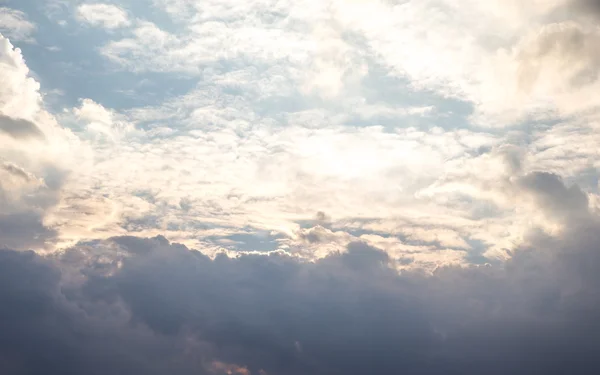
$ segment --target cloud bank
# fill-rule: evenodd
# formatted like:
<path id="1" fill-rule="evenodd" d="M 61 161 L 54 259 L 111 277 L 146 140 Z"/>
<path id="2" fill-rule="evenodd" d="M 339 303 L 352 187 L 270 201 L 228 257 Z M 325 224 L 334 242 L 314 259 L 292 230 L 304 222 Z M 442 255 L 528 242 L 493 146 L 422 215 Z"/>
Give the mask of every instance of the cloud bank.
<path id="1" fill-rule="evenodd" d="M 45 259 L 30 252 L 0 251 L 0 297 L 3 302 L 0 370 L 10 374 L 70 373 L 231 374 L 351 374 L 403 372 L 421 374 L 486 372 L 492 374 L 559 374 L 567 372 L 588 373 L 595 368 L 595 333 L 600 303 L 596 289 L 600 264 L 598 254 L 598 218 L 581 209 L 571 208 L 581 214 L 579 220 L 569 219 L 568 229 L 554 237 L 532 233 L 526 246 L 516 250 L 512 258 L 500 267 L 442 267 L 431 275 L 415 272 L 398 273 L 393 260 L 385 252 L 362 243 L 352 243 L 345 250 L 312 263 L 280 252 L 264 255 L 218 256 L 214 259 L 163 238 L 120 237 L 80 244 Z M 539 192 L 540 196 L 570 194 L 562 184 L 555 189 Z M 523 183 L 536 190 L 535 179 L 550 179 L 554 177 L 539 175 Z"/>

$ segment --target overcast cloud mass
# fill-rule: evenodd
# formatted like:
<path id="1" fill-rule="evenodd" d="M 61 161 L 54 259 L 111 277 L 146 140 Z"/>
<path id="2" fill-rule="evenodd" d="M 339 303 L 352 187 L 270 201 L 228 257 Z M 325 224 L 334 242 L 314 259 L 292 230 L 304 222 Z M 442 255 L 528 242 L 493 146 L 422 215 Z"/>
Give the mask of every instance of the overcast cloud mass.
<path id="1" fill-rule="evenodd" d="M 283 375 L 318 374 L 596 374 L 600 324 L 600 157 L 600 1 L 590 0 L 245 0 L 104 0 L 0 0 L 0 375 L 140 374 Z"/>

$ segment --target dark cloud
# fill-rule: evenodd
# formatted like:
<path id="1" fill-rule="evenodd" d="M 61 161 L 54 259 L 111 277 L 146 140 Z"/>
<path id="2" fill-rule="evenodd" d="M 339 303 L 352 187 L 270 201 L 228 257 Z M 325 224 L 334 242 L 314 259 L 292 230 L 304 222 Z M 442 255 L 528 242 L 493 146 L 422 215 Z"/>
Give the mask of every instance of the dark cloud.
<path id="1" fill-rule="evenodd" d="M 43 248 L 45 243 L 55 239 L 57 232 L 53 229 L 48 227 L 43 224 L 43 218 L 39 212 L 33 211 L 6 214 L 0 213 L 0 248 L 26 249 Z M 0 200 L 0 208 L 3 206 Z"/>
<path id="2" fill-rule="evenodd" d="M 0 114 L 0 131 L 5 133 L 16 139 L 20 139 L 33 138 L 43 139 L 44 135 L 36 125 L 30 121 L 22 119 L 16 119 Z"/>
<path id="3" fill-rule="evenodd" d="M 519 186 L 526 191 L 532 193 L 538 207 L 546 212 L 550 217 L 561 218 L 572 218 L 575 216 L 588 215 L 588 196 L 577 186 L 566 186 L 559 175 L 543 172 L 534 172 L 520 178 L 518 182 Z"/>
<path id="4" fill-rule="evenodd" d="M 0 162 L 0 248 L 3 247 L 22 250 L 44 248 L 46 244 L 54 241 L 57 235 L 56 229 L 44 225 L 44 217 L 47 210 L 59 201 L 60 195 L 61 179 L 57 170 L 47 166 L 43 179 L 38 177 L 17 165 L 9 162 Z M 9 187 L 12 179 L 16 183 L 16 187 L 5 189 L 3 183 L 8 181 Z"/>
<path id="5" fill-rule="evenodd" d="M 24 182 L 30 182 L 35 180 L 35 176 L 29 173 L 22 168 L 12 163 L 4 162 L 0 164 L 0 168 L 9 174 Z"/>
<path id="6" fill-rule="evenodd" d="M 503 269 L 485 267 L 440 269 L 432 276 L 411 273 L 397 274 L 385 253 L 360 243 L 351 244 L 346 253 L 333 255 L 316 262 L 306 262 L 283 254 L 209 258 L 181 245 L 168 243 L 164 238 L 146 239 L 127 237 L 81 245 L 53 259 L 43 259 L 31 253 L 0 252 L 0 316 L 0 372 L 7 374 L 92 374 L 115 373 L 144 374 L 232 373 L 249 374 L 362 374 L 366 373 L 455 374 L 475 373 L 498 374 L 532 374 L 593 373 L 596 347 L 593 334 L 600 326 L 595 319 L 600 310 L 600 298 L 595 290 L 599 280 L 598 232 L 581 229 L 562 239 L 539 236 L 532 241 L 546 250 L 521 250 Z M 84 276 L 81 282 L 67 276 L 75 272 Z"/>
<path id="7" fill-rule="evenodd" d="M 104 241 L 83 242 L 66 251 L 44 258 L 29 252 L 0 251 L 0 374 L 17 374 L 239 374 L 243 375 L 356 374 L 535 374 L 596 373 L 596 334 L 600 329 L 597 317 L 600 312 L 600 222 L 586 209 L 587 199 L 577 187 L 567 187 L 557 175 L 534 173 L 521 178 L 520 183 L 550 215 L 579 213 L 578 220 L 567 220 L 563 232 L 555 237 L 536 231 L 529 233 L 524 245 L 513 253 L 513 258 L 500 266 L 442 267 L 432 275 L 406 271 L 398 274 L 394 262 L 386 253 L 362 243 L 351 243 L 346 251 L 312 262 L 281 253 L 211 258 L 160 236 L 155 238 L 119 237 Z"/>
<path id="8" fill-rule="evenodd" d="M 584 12 L 591 15 L 600 15 L 600 0 L 572 0 L 571 5 L 576 10 Z"/>
<path id="9" fill-rule="evenodd" d="M 0 250 L 0 300 L 2 304 L 0 311 L 0 373 L 9 375 L 16 374 L 31 375 L 128 374 L 203 374 L 200 359 L 187 357 L 185 342 L 167 337 L 157 338 L 156 334 L 146 328 L 131 325 L 126 314 L 117 307 L 91 303 L 82 296 L 61 287 L 61 275 L 58 266 L 29 252 L 17 252 Z"/>

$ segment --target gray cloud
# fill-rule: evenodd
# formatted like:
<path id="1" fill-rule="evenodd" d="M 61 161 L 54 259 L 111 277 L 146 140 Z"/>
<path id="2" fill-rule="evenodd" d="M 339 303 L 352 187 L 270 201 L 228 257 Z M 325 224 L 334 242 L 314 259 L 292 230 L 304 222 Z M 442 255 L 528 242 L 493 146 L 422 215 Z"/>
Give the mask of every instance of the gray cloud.
<path id="1" fill-rule="evenodd" d="M 86 301 L 60 289 L 61 273 L 56 265 L 29 252 L 20 253 L 0 250 L 0 299 L 4 307 L 0 312 L 0 329 L 3 333 L 0 338 L 0 372 L 4 374 L 43 374 L 47 375 L 70 374 L 106 374 L 110 373 L 153 374 L 175 373 L 180 374 L 197 374 L 190 365 L 192 361 L 182 361 L 179 357 L 185 357 L 181 345 L 168 338 L 157 339 L 154 333 L 144 328 L 131 326 L 119 313 L 95 303 L 92 310 Z"/>
<path id="2" fill-rule="evenodd" d="M 527 46 L 519 55 L 519 84 L 522 89 L 529 90 L 541 79 L 549 79 L 559 82 L 563 82 L 568 87 L 574 90 L 589 86 L 598 81 L 600 55 L 595 47 L 598 43 L 600 36 L 596 30 L 591 31 L 587 30 L 576 23 L 557 23 L 544 26 L 536 37 L 535 41 Z M 554 70 L 551 77 L 542 77 L 544 69 L 549 67 Z M 593 15 L 596 11 L 584 13 Z"/>
<path id="3" fill-rule="evenodd" d="M 574 0 L 571 2 L 571 6 L 575 9 L 579 11 L 585 12 L 588 14 L 593 14 L 600 15 L 600 1 L 598 0 Z"/>
<path id="4" fill-rule="evenodd" d="M 386 253 L 358 242 L 350 245 L 347 252 L 311 263 L 281 254 L 267 256 L 245 255 L 235 258 L 220 256 L 213 260 L 200 253 L 158 237 L 153 239 L 126 237 L 80 244 L 63 254 L 45 259 L 30 253 L 0 252 L 0 298 L 3 308 L 1 313 L 0 370 L 8 374 L 99 374 L 103 373 L 158 374 L 206 374 L 224 366 L 211 364 L 224 363 L 254 374 L 337 374 L 390 373 L 433 374 L 442 373 L 533 374 L 589 373 L 594 370 L 596 345 L 591 333 L 600 327 L 595 316 L 600 312 L 600 297 L 596 292 L 600 263 L 598 224 L 590 222 L 589 227 L 577 226 L 560 238 L 532 235 L 532 249 L 520 249 L 504 267 L 444 268 L 429 276 L 416 273 L 397 274 Z"/>
<path id="5" fill-rule="evenodd" d="M 32 122 L 27 120 L 21 119 L 16 119 L 0 114 L 0 131 L 5 133 L 16 139 L 21 139 L 32 138 L 43 139 L 44 135 L 38 127 Z"/>
<path id="6" fill-rule="evenodd" d="M 587 210 L 587 197 L 576 187 L 567 187 L 557 175 L 534 172 L 521 178 L 519 183 L 549 215 L 579 219 L 567 220 L 562 234 L 553 237 L 534 230 L 510 260 L 500 266 L 442 267 L 430 275 L 415 271 L 398 273 L 393 260 L 384 252 L 360 242 L 350 244 L 346 251 L 312 262 L 281 253 L 266 255 L 217 256 L 215 260 L 163 237 L 143 238 L 129 236 L 80 243 L 69 250 L 43 258 L 30 252 L 0 251 L 0 374 L 220 374 L 359 374 L 371 373 L 450 374 L 480 373 L 493 374 L 534 374 L 595 373 L 597 317 L 600 312 L 600 294 L 596 291 L 600 278 L 600 220 Z M 0 233 L 5 242 L 8 231 Z M 16 222 L 13 231 L 23 226 Z"/>
<path id="7" fill-rule="evenodd" d="M 25 212 L 8 213 L 10 214 L 0 213 L 0 248 L 4 247 L 16 249 L 24 249 L 43 248 L 45 243 L 51 241 L 56 237 L 57 233 L 54 229 L 47 227 L 43 224 L 43 218 L 39 212 L 35 211 L 23 211 Z M 2 198 L 0 194 L 0 209 L 2 206 Z"/>
<path id="8" fill-rule="evenodd" d="M 11 178 L 17 181 L 18 186 L 6 189 L 0 182 L 0 247 L 22 250 L 31 249 L 40 249 L 53 242 L 58 234 L 57 230 L 44 224 L 44 218 L 49 208 L 57 204 L 60 199 L 60 190 L 65 173 L 49 165 L 43 172 L 43 178 L 39 178 L 25 169 L 13 163 L 0 161 L 0 176 L 10 183 Z M 15 191 L 20 192 L 15 195 Z"/>
<path id="9" fill-rule="evenodd" d="M 14 164 L 5 162 L 0 165 L 0 166 L 3 170 L 16 177 L 23 180 L 24 182 L 28 182 L 34 179 L 34 177 L 29 173 L 22 168 Z"/>
<path id="10" fill-rule="evenodd" d="M 534 172 L 521 177 L 518 181 L 518 185 L 524 190 L 532 194 L 539 208 L 547 212 L 549 216 L 560 218 L 572 218 L 575 216 L 588 215 L 588 196 L 577 186 L 566 187 L 559 175 L 543 172 Z"/>

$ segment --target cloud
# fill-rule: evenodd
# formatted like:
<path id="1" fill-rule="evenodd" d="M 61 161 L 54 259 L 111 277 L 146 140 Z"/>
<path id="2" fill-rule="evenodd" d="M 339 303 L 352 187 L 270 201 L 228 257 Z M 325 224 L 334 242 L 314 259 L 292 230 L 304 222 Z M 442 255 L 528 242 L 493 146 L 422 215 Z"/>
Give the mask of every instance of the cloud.
<path id="1" fill-rule="evenodd" d="M 20 374 L 55 373 L 74 374 L 83 372 L 98 373 L 109 373 L 123 371 L 138 374 L 160 374 L 170 371 L 180 374 L 191 374 L 190 362 L 183 364 L 178 356 L 183 356 L 183 346 L 172 347 L 172 340 L 156 340 L 155 334 L 143 328 L 139 329 L 128 325 L 126 316 L 119 316 L 123 311 L 88 309 L 77 302 L 88 303 L 74 295 L 66 295 L 60 290 L 61 274 L 58 268 L 30 252 L 18 253 L 2 250 L 0 254 L 1 276 L 0 299 L 12 309 L 2 311 L 1 329 L 5 333 L 0 340 L 0 371 L 9 374 Z"/>
<path id="2" fill-rule="evenodd" d="M 113 142 L 117 141 L 129 132 L 134 130 L 133 126 L 127 122 L 118 120 L 113 112 L 107 109 L 90 99 L 82 99 L 80 107 L 73 110 L 73 113 L 79 121 L 84 123 L 87 131 L 89 134 L 98 138 L 105 138 Z"/>
<path id="3" fill-rule="evenodd" d="M 568 3 L 571 7 L 579 11 L 585 12 L 587 14 L 596 16 L 600 11 L 600 3 L 596 0 L 573 0 Z"/>
<path id="4" fill-rule="evenodd" d="M 81 24 L 113 30 L 102 34 L 70 23 L 38 22 L 37 6 L 10 14 L 37 21 L 39 44 L 17 49 L 3 36 L 0 45 L 0 248 L 0 346 L 0 374 L 293 374 L 584 373 L 593 367 L 597 348 L 590 334 L 597 330 L 599 266 L 598 167 L 598 31 L 591 3 L 562 0 L 429 0 L 417 2 L 363 1 L 216 1 L 159 0 L 143 5 L 137 1 L 94 4 L 59 0 L 51 19 L 73 14 Z M 66 94 L 51 101 L 48 93 L 57 87 Z M 44 45 L 49 40 L 61 49 L 49 54 Z M 64 71 L 64 82 L 53 75 Z"/>
<path id="5" fill-rule="evenodd" d="M 48 212 L 60 199 L 60 182 L 53 181 L 50 173 L 46 176 L 48 185 L 43 177 L 39 177 L 31 172 L 18 165 L 8 162 L 0 162 L 0 247 L 5 247 L 22 250 L 31 249 L 44 249 L 50 246 L 58 235 L 57 230 L 46 225 L 45 218 Z"/>
<path id="6" fill-rule="evenodd" d="M 115 29 L 129 26 L 131 23 L 126 12 L 122 9 L 114 5 L 97 3 L 95 4 L 82 4 L 77 7 L 77 17 L 81 22 L 86 23 L 92 26 L 101 27 L 108 29 Z"/>
<path id="7" fill-rule="evenodd" d="M 0 7 L 0 33 L 4 34 L 15 41 L 26 42 L 34 42 L 32 35 L 36 30 L 36 25 L 30 21 L 28 19 L 26 14 L 17 10 L 5 7 Z"/>
<path id="8" fill-rule="evenodd" d="M 42 132 L 38 128 L 35 124 L 30 121 L 24 120 L 14 119 L 10 117 L 6 116 L 0 114 L 0 130 L 4 132 L 14 138 L 43 138 L 44 136 Z"/>
<path id="9" fill-rule="evenodd" d="M 36 180 L 35 176 L 32 175 L 23 169 L 13 164 L 4 162 L 1 166 L 1 168 L 5 171 L 21 180 L 28 182 L 34 180 Z"/>
<path id="10" fill-rule="evenodd" d="M 3 84 L 0 88 L 0 111 L 3 115 L 15 118 L 32 119 L 34 113 L 38 111 L 40 102 L 39 88 L 39 84 L 29 76 L 29 70 L 19 49 L 14 48 L 8 39 L 0 35 L 0 68 Z"/>
<path id="11" fill-rule="evenodd" d="M 152 236 L 161 234 L 207 253 L 283 250 L 316 260 L 361 239 L 416 268 L 471 262 L 478 253 L 480 262 L 504 258 L 533 226 L 553 232 L 565 220 L 546 220 L 541 213 L 557 210 L 572 218 L 565 204 L 548 201 L 549 209 L 540 209 L 530 201 L 541 199 L 523 177 L 542 170 L 581 185 L 590 205 L 594 202 L 598 134 L 594 110 L 596 29 L 579 14 L 563 12 L 568 1 L 468 1 L 460 6 L 449 0 L 397 4 L 383 1 L 280 3 L 253 1 L 231 7 L 215 0 L 200 6 L 192 2 L 164 0 L 143 8 L 133 1 L 108 4 L 57 3 L 64 12 L 103 27 L 123 26 L 118 32 L 95 34 L 68 23 L 56 30 L 44 24 L 45 31 L 55 32 L 62 51 L 52 55 L 57 69 L 75 77 L 58 83 L 54 75 L 40 71 L 40 56 L 26 49 L 26 57 L 44 84 L 62 85 L 68 99 L 47 100 L 19 51 L 4 39 L 0 109 L 8 117 L 11 131 L 38 128 L 45 138 L 11 136 L 3 124 L 1 157 L 49 186 L 53 176 L 60 176 L 60 190 L 25 185 L 13 174 L 2 187 L 12 210 L 36 211 L 45 226 L 57 232 L 62 247 L 80 240 L 125 235 Z M 327 213 L 331 221 L 307 224 L 319 209 Z M 118 22 L 83 17 L 114 14 Z M 30 194 L 43 196 L 44 206 L 27 198 Z M 566 201 L 581 204 L 582 199 L 565 194 Z M 171 81 L 186 83 L 170 93 Z M 542 188 L 555 180 L 539 178 Z M 83 44 L 98 48 L 81 53 Z M 131 82 L 126 99 L 120 95 Z M 34 19 L 36 11 L 22 9 Z M 77 84 L 93 76 L 93 83 Z"/>
<path id="12" fill-rule="evenodd" d="M 313 263 L 282 253 L 228 257 L 222 254 L 213 259 L 161 237 L 153 238 L 121 237 L 103 241 L 83 242 L 67 250 L 45 258 L 29 253 L 0 251 L 0 297 L 3 301 L 0 348 L 1 370 L 26 373 L 62 371 L 67 361 L 73 374 L 82 371 L 145 373 L 204 373 L 275 374 L 388 373 L 400 368 L 407 372 L 424 374 L 477 372 L 527 374 L 538 371 L 548 374 L 587 371 L 595 361 L 595 345 L 588 332 L 596 328 L 600 302 L 595 291 L 600 263 L 597 246 L 598 218 L 590 215 L 585 221 L 571 222 L 566 230 L 555 237 L 533 232 L 507 263 L 484 267 L 442 267 L 429 275 L 416 272 L 397 272 L 393 259 L 383 251 L 358 242 Z M 540 193 L 560 197 L 562 189 Z"/>
<path id="13" fill-rule="evenodd" d="M 5 248 L 9 248 L 22 250 L 33 249 L 42 249 L 46 247 L 48 243 L 53 241 L 57 235 L 57 232 L 51 228 L 46 227 L 43 222 L 43 214 L 30 211 L 29 212 L 7 213 L 0 214 L 0 247 Z"/>
<path id="14" fill-rule="evenodd" d="M 55 205 L 45 208 L 44 224 L 58 231 L 62 246 L 87 238 L 105 238 L 117 235 L 154 236 L 158 233 L 206 252 L 287 250 L 314 260 L 345 247 L 352 240 L 362 240 L 385 249 L 397 259 L 413 259 L 411 266 L 429 268 L 470 261 L 472 254 L 488 250 L 502 258 L 519 242 L 528 229 L 545 221 L 524 202 L 531 192 L 509 181 L 536 171 L 555 173 L 580 184 L 576 174 L 594 166 L 595 125 L 569 119 L 544 128 L 535 123 L 505 131 L 478 128 L 468 114 L 485 112 L 499 124 L 522 109 L 518 95 L 505 95 L 504 86 L 518 91 L 518 72 L 537 62 L 553 76 L 557 71 L 547 62 L 558 61 L 573 51 L 582 65 L 593 67 L 594 58 L 587 41 L 577 48 L 567 48 L 570 35 L 594 35 L 594 30 L 579 22 L 547 19 L 560 2 L 533 1 L 515 9 L 519 2 L 470 2 L 462 8 L 443 1 L 397 5 L 385 1 L 298 5 L 280 2 L 275 13 L 261 0 L 231 8 L 212 1 L 202 7 L 186 2 L 161 1 L 143 10 L 131 3 L 117 4 L 135 24 L 116 33 L 99 33 L 100 56 L 88 56 L 68 63 L 80 65 L 75 75 L 89 62 L 100 84 L 86 86 L 86 99 L 65 105 L 69 110 L 57 111 L 53 127 L 39 118 L 46 105 L 18 50 L 7 48 L 7 66 L 16 71 L 8 80 L 5 115 L 35 124 L 48 138 L 46 147 L 55 153 L 22 151 L 39 149 L 33 139 L 8 142 L 21 154 L 4 158 L 45 181 L 49 164 L 69 172 Z M 163 91 L 162 81 L 185 79 L 193 89 L 142 104 L 137 98 L 145 89 Z M 555 102 L 567 86 L 542 74 L 531 84 L 532 93 L 550 94 Z M 132 91 L 133 102 L 122 103 L 112 90 L 126 78 L 146 83 Z M 319 209 L 335 219 L 302 227 Z M 71 143 L 50 137 L 62 132 L 66 126 L 72 129 Z M 92 60 L 107 57 L 130 73 Z M 483 60 L 488 67 L 502 66 L 489 76 L 478 70 Z M 585 82 L 570 91 L 591 90 L 594 84 Z M 335 70 L 332 81 L 320 79 L 318 74 Z M 75 53 L 65 42 L 60 56 Z M 579 74 L 566 68 L 559 79 Z M 81 4 L 64 4 L 64 8 L 75 12 Z M 112 107 L 99 91 L 110 92 Z M 508 159 L 501 150 L 515 148 Z M 261 40 L 277 41 L 263 46 Z M 376 18 L 359 16 L 376 13 Z"/>
<path id="15" fill-rule="evenodd" d="M 566 116 L 592 108 L 598 104 L 593 99 L 588 97 L 588 92 L 598 86 L 598 62 L 600 57 L 593 47 L 599 39 L 598 31 L 593 26 L 589 27 L 572 22 L 562 22 L 544 25 L 531 36 L 525 39 L 518 48 L 516 52 L 518 88 L 520 92 L 538 101 L 551 101 L 555 108 L 561 115 Z"/>
<path id="16" fill-rule="evenodd" d="M 52 248 L 59 234 L 58 225 L 50 219 L 55 208 L 62 206 L 63 190 L 68 183 L 68 176 L 73 169 L 86 165 L 86 146 L 76 139 L 72 133 L 57 123 L 56 118 L 46 111 L 40 92 L 40 84 L 32 78 L 21 51 L 13 46 L 6 38 L 0 36 L 0 79 L 3 83 L 0 88 L 0 164 L 0 244 L 15 249 L 31 249 L 42 250 Z"/>
<path id="17" fill-rule="evenodd" d="M 549 216 L 556 217 L 566 217 L 571 218 L 574 216 L 587 213 L 588 209 L 588 196 L 576 186 L 566 187 L 559 176 L 549 173 L 538 172 L 524 176 L 518 180 L 520 187 L 527 191 L 532 192 L 534 197 L 537 201 L 537 206 L 548 212 Z"/>
<path id="18" fill-rule="evenodd" d="M 460 6 L 450 0 L 440 0 L 397 4 L 383 1 L 325 2 L 310 2 L 301 6 L 287 2 L 278 3 L 277 13 L 269 11 L 264 1 L 251 1 L 243 5 L 224 7 L 217 1 L 201 5 L 169 0 L 155 3 L 159 11 L 165 11 L 177 27 L 167 27 L 149 20 L 141 21 L 131 33 L 106 43 L 101 49 L 103 55 L 121 68 L 134 72 L 174 73 L 194 77 L 242 66 L 262 70 L 269 66 L 305 97 L 316 97 L 326 101 L 345 98 L 350 94 L 364 94 L 364 83 L 375 63 L 386 71 L 388 77 L 407 79 L 410 90 L 419 93 L 432 91 L 443 97 L 453 97 L 470 103 L 474 109 L 471 121 L 476 125 L 494 128 L 512 126 L 530 118 L 542 118 L 557 111 L 559 115 L 568 115 L 595 107 L 594 96 L 589 94 L 594 88 L 593 46 L 596 30 L 590 22 L 563 10 L 571 2 L 564 0 L 518 2 L 513 0 L 480 2 L 470 0 Z M 580 61 L 574 63 L 557 47 L 541 54 L 536 53 L 544 44 L 543 39 L 561 38 L 555 29 L 565 29 L 563 45 L 575 31 L 568 28 L 580 30 L 587 42 L 577 47 Z M 357 108 L 366 114 L 374 105 Z M 388 113 L 395 108 L 384 108 Z"/>

